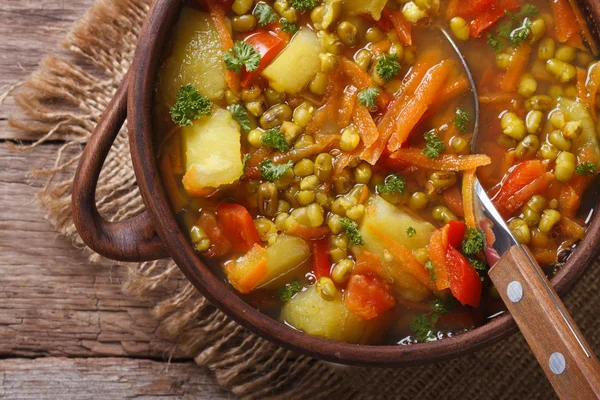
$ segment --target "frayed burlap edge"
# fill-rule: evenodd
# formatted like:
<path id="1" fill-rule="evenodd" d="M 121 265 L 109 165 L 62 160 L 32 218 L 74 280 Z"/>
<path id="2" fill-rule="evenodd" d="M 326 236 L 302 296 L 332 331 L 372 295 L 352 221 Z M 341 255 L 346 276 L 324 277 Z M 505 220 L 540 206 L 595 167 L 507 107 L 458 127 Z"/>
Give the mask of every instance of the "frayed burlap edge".
<path id="1" fill-rule="evenodd" d="M 66 139 L 57 152 L 55 164 L 33 172 L 36 177 L 47 180 L 39 196 L 40 204 L 50 222 L 77 247 L 88 252 L 91 262 L 98 262 L 102 258 L 85 247 L 74 227 L 70 204 L 74 172 L 83 148 L 130 64 L 139 32 L 150 5 L 150 0 L 97 0 L 62 43 L 66 52 L 47 55 L 40 66 L 16 92 L 14 99 L 27 118 L 16 117 L 9 120 L 12 126 L 40 136 L 37 141 L 30 145 L 14 144 L 8 145 L 15 150 L 29 150 L 51 140 Z M 125 264 L 129 272 L 124 288 L 131 295 L 142 296 L 152 292 L 166 293 L 153 311 L 158 319 L 160 336 L 175 343 L 170 356 L 193 357 L 197 364 L 213 369 L 219 384 L 245 399 L 320 397 L 349 398 L 354 394 L 346 389 L 342 392 L 342 376 L 325 364 L 280 348 L 252 334 L 224 315 L 199 294 L 170 259 L 138 264 Z M 119 134 L 107 159 L 98 183 L 97 201 L 99 212 L 109 220 L 119 220 L 139 214 L 144 209 L 131 164 L 126 127 Z"/>

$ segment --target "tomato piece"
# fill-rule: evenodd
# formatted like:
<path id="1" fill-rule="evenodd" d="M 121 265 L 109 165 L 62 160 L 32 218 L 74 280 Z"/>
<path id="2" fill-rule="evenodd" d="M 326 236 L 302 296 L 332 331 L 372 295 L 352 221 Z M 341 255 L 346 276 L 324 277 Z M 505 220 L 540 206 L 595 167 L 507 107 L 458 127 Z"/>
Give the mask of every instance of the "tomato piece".
<path id="1" fill-rule="evenodd" d="M 381 260 L 379 258 L 376 254 L 366 251 L 361 251 L 356 257 L 356 264 L 353 270 L 353 274 L 364 274 L 362 275 L 371 274 L 380 274 L 382 270 Z"/>
<path id="2" fill-rule="evenodd" d="M 445 230 L 445 234 L 448 236 L 446 241 L 449 245 L 454 247 L 459 248 L 465 235 L 466 227 L 466 223 L 459 221 L 453 220 L 449 221 Z"/>
<path id="3" fill-rule="evenodd" d="M 242 71 L 241 82 L 242 87 L 246 88 L 252 85 L 260 75 L 262 71 L 266 68 L 285 46 L 285 41 L 275 33 L 264 31 L 260 31 L 245 37 L 244 42 L 252 45 L 261 58 L 259 66 L 255 71 L 249 72 L 245 71 L 245 69 Z"/>
<path id="4" fill-rule="evenodd" d="M 538 160 L 528 160 L 520 163 L 510 171 L 509 175 L 503 180 L 500 189 L 492 199 L 492 201 L 497 208 L 504 209 L 507 204 L 511 203 L 516 193 L 532 183 L 545 174 L 546 168 L 542 162 Z"/>
<path id="5" fill-rule="evenodd" d="M 331 265 L 329 261 L 329 241 L 326 239 L 322 239 L 320 240 L 315 240 L 310 242 L 311 248 L 311 255 L 313 271 L 317 279 L 324 277 L 331 277 Z"/>
<path id="6" fill-rule="evenodd" d="M 457 10 L 457 14 L 463 17 L 468 18 L 475 18 L 480 14 L 484 12 L 495 5 L 496 1 L 494 0 L 469 0 L 471 1 L 461 3 L 459 9 Z"/>
<path id="7" fill-rule="evenodd" d="M 464 305 L 469 305 L 476 308 L 479 304 L 482 288 L 482 283 L 478 273 L 474 268 L 465 258 L 460 252 L 453 247 L 449 245 L 446 255 L 446 266 L 448 271 L 450 288 L 452 295 Z"/>
<path id="8" fill-rule="evenodd" d="M 235 203 L 220 203 L 216 210 L 220 225 L 222 226 L 223 230 L 232 243 L 234 252 L 247 252 L 256 244 L 260 245 L 261 241 L 257 230 L 254 224 L 252 217 L 245 207 Z"/>
<path id="9" fill-rule="evenodd" d="M 412 46 L 412 27 L 411 23 L 407 20 L 401 12 L 390 10 L 384 7 L 382 14 L 382 20 L 385 18 L 391 22 L 401 42 L 408 46 Z"/>
<path id="10" fill-rule="evenodd" d="M 220 257 L 223 256 L 231 251 L 233 247 L 222 227 L 218 222 L 216 216 L 212 213 L 206 212 L 202 212 L 197 224 L 204 230 L 211 242 L 210 249 L 203 254 L 210 258 Z"/>
<path id="11" fill-rule="evenodd" d="M 512 10 L 519 7 L 519 3 L 515 0 L 498 0 L 494 6 L 488 8 L 478 15 L 471 23 L 471 34 L 473 37 L 477 37 L 484 31 L 492 26 L 500 19 L 506 15 L 505 10 Z"/>
<path id="12" fill-rule="evenodd" d="M 373 319 L 392 307 L 396 304 L 395 300 L 391 293 L 391 289 L 387 283 L 382 278 L 374 274 L 361 275 L 363 274 L 355 274 L 350 277 L 346 290 L 344 299 L 347 307 L 352 312 L 367 320 Z"/>

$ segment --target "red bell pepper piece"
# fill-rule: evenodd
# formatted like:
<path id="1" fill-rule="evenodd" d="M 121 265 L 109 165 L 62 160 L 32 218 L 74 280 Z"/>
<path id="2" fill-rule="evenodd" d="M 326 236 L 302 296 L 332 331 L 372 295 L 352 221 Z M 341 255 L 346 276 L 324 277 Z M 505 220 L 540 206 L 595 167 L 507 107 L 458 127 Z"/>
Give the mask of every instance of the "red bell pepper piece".
<path id="1" fill-rule="evenodd" d="M 497 0 L 495 5 L 488 8 L 477 16 L 471 23 L 471 36 L 477 37 L 484 31 L 496 23 L 500 19 L 506 15 L 505 10 L 512 10 L 519 7 L 519 3 L 515 0 Z"/>
<path id="2" fill-rule="evenodd" d="M 450 290 L 454 297 L 464 305 L 470 305 L 476 308 L 479 304 L 482 288 L 482 283 L 478 273 L 474 268 L 465 258 L 461 253 L 452 246 L 449 246 L 446 254 L 446 266 L 448 271 Z"/>
<path id="3" fill-rule="evenodd" d="M 311 241 L 312 263 L 314 273 L 317 279 L 324 277 L 331 277 L 331 265 L 329 261 L 329 243 L 327 239 L 322 239 L 318 240 Z"/>
<path id="4" fill-rule="evenodd" d="M 223 230 L 233 245 L 233 250 L 237 252 L 247 252 L 256 244 L 261 244 L 260 238 L 251 215 L 243 206 L 233 203 L 220 203 L 217 208 L 217 215 Z"/>
<path id="5" fill-rule="evenodd" d="M 252 45 L 261 58 L 259 66 L 255 71 L 249 72 L 245 71 L 245 69 L 242 71 L 241 82 L 242 87 L 246 88 L 252 85 L 260 75 L 262 71 L 266 68 L 285 46 L 285 41 L 275 33 L 264 31 L 260 31 L 246 37 L 243 41 L 251 45 Z"/>
<path id="6" fill-rule="evenodd" d="M 489 9 L 495 6 L 496 0 L 471 0 L 466 2 L 461 2 L 457 10 L 457 15 L 467 18 L 474 18 Z"/>
<path id="7" fill-rule="evenodd" d="M 460 246 L 465 235 L 466 228 L 466 224 L 463 222 L 454 220 L 448 221 L 448 228 L 445 232 L 447 236 L 446 242 L 451 246 L 457 248 Z"/>

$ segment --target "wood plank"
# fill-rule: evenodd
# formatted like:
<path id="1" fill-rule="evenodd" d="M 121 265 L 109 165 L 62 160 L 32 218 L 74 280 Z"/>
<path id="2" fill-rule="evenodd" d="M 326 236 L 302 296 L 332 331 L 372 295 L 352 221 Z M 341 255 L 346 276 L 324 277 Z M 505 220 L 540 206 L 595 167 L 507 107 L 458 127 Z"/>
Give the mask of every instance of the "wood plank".
<path id="1" fill-rule="evenodd" d="M 36 205 L 35 198 L 42 182 L 28 178 L 31 169 L 51 165 L 58 145 L 44 145 L 29 152 L 14 152 L 0 147 L 0 202 L 2 209 L 0 216 L 0 274 L 0 356 L 38 357 L 43 355 L 58 356 L 126 356 L 160 358 L 168 356 L 171 344 L 159 339 L 156 332 L 157 322 L 150 314 L 156 299 L 137 300 L 121 292 L 121 286 L 126 274 L 125 267 L 110 264 L 90 265 L 85 255 L 74 248 L 69 241 L 57 235 Z"/>
<path id="2" fill-rule="evenodd" d="M 130 398 L 157 398 L 166 399 L 199 398 L 218 400 L 235 398 L 219 387 L 215 381 L 206 374 L 204 369 L 190 363 L 174 363 L 170 364 L 144 360 L 113 358 L 77 358 L 73 359 L 61 358 L 39 358 L 34 360 L 24 359 L 12 359 L 0 360 L 0 398 L 17 400 L 22 399 L 59 399 L 64 400 L 85 399 L 108 400 Z"/>
<path id="3" fill-rule="evenodd" d="M 0 4 L 0 56 L 0 95 L 14 84 L 23 80 L 38 67 L 40 60 L 50 51 L 59 51 L 61 42 L 65 35 L 73 25 L 90 6 L 94 0 L 43 0 L 39 1 L 31 0 L 3 0 Z M 33 140 L 35 136 L 28 135 L 9 126 L 7 118 L 18 111 L 12 99 L 8 98 L 0 108 L 0 139 L 12 139 Z"/>

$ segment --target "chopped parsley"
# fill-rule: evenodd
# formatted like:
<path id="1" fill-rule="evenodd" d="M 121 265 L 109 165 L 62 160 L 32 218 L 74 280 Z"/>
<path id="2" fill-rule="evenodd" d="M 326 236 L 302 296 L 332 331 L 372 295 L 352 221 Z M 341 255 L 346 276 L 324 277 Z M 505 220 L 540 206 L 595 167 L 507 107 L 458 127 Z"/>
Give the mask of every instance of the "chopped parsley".
<path id="1" fill-rule="evenodd" d="M 505 21 L 499 24 L 498 27 L 497 32 L 498 36 L 508 39 L 510 39 L 510 36 L 513 29 L 513 24 L 511 20 L 507 21 Z"/>
<path id="2" fill-rule="evenodd" d="M 469 227 L 465 238 L 462 243 L 462 250 L 465 255 L 474 255 L 479 253 L 483 251 L 485 246 L 485 239 L 482 231 L 474 228 Z"/>
<path id="3" fill-rule="evenodd" d="M 271 6 L 263 2 L 259 2 L 256 6 L 253 13 L 257 20 L 259 25 L 263 26 L 277 21 L 278 17 L 276 13 Z"/>
<path id="4" fill-rule="evenodd" d="M 269 181 L 274 181 L 282 177 L 286 174 L 289 169 L 293 167 L 293 161 L 289 161 L 288 163 L 284 164 L 275 164 L 271 159 L 267 159 L 259 164 L 259 169 L 261 176 L 265 179 Z"/>
<path id="5" fill-rule="evenodd" d="M 467 131 L 467 126 L 471 119 L 471 116 L 469 112 L 463 109 L 460 108 L 456 110 L 456 114 L 454 122 L 455 127 L 459 130 L 460 133 L 466 133 Z"/>
<path id="6" fill-rule="evenodd" d="M 495 53 L 498 54 L 502 51 L 503 45 L 502 41 L 493 35 L 488 33 L 488 37 L 487 41 L 488 45 L 492 48 Z"/>
<path id="7" fill-rule="evenodd" d="M 230 106 L 230 111 L 234 119 L 240 126 L 245 133 L 251 130 L 249 116 L 247 110 L 242 106 L 238 104 L 234 104 Z"/>
<path id="8" fill-rule="evenodd" d="M 396 174 L 392 174 L 385 178 L 384 184 L 378 184 L 376 187 L 378 193 L 382 193 L 389 194 L 397 193 L 401 195 L 405 194 L 406 187 L 406 183 L 405 179 L 400 175 Z"/>
<path id="9" fill-rule="evenodd" d="M 430 304 L 436 314 L 440 315 L 444 315 L 448 313 L 454 309 L 458 304 L 455 298 L 453 297 L 441 298 L 437 297 L 437 298 L 433 300 Z"/>
<path id="10" fill-rule="evenodd" d="M 424 138 L 426 143 L 426 147 L 422 151 L 426 156 L 432 159 L 438 158 L 441 152 L 442 152 L 446 149 L 445 145 L 433 131 L 430 131 L 424 134 Z"/>
<path id="11" fill-rule="evenodd" d="M 297 25 L 291 22 L 284 18 L 280 19 L 280 21 L 282 26 L 281 30 L 289 34 L 293 34 L 297 32 L 299 28 L 298 27 Z"/>
<path id="12" fill-rule="evenodd" d="M 424 266 L 429 272 L 430 276 L 430 280 L 435 281 L 436 279 L 435 269 L 432 261 L 430 260 L 428 260 Z"/>
<path id="13" fill-rule="evenodd" d="M 416 236 L 417 232 L 414 228 L 414 227 L 411 226 L 407 228 L 406 233 L 409 238 L 412 238 L 415 234 Z"/>
<path id="14" fill-rule="evenodd" d="M 522 42 L 528 39 L 532 33 L 532 25 L 530 20 L 527 18 L 523 21 L 523 25 L 517 28 L 511 32 L 509 38 L 511 42 L 514 46 L 520 46 Z"/>
<path id="15" fill-rule="evenodd" d="M 227 69 L 234 72 L 240 73 L 243 66 L 247 72 L 255 71 L 259 66 L 261 58 L 252 45 L 238 40 L 231 49 L 224 53 L 223 58 Z"/>
<path id="16" fill-rule="evenodd" d="M 519 12 L 516 16 L 517 17 L 531 17 L 536 16 L 539 12 L 539 10 L 535 5 L 531 4 L 524 4 L 521 8 Z"/>
<path id="17" fill-rule="evenodd" d="M 314 0 L 290 0 L 290 4 L 291 4 L 293 8 L 300 11 L 314 8 L 316 5 L 316 1 Z"/>
<path id="18" fill-rule="evenodd" d="M 398 54 L 386 55 L 388 54 L 383 54 L 376 64 L 376 71 L 379 76 L 384 80 L 388 82 L 394 79 L 400 70 L 400 66 L 398 58 Z"/>
<path id="19" fill-rule="evenodd" d="M 596 169 L 596 165 L 589 161 L 584 161 L 586 162 L 581 163 L 576 166 L 575 171 L 578 174 L 583 176 L 590 175 L 594 174 Z"/>
<path id="20" fill-rule="evenodd" d="M 243 172 L 242 177 L 245 177 L 246 175 L 246 173 L 247 163 L 250 157 L 251 156 L 247 153 L 246 155 L 245 153 L 242 159 L 242 170 Z"/>
<path id="21" fill-rule="evenodd" d="M 339 221 L 349 239 L 352 245 L 364 245 L 364 241 L 360 232 L 359 231 L 357 223 L 353 221 L 348 218 L 343 218 Z"/>
<path id="22" fill-rule="evenodd" d="M 264 145 L 274 148 L 282 152 L 288 151 L 290 147 L 280 129 L 276 127 L 268 130 L 262 136 L 261 140 Z"/>
<path id="23" fill-rule="evenodd" d="M 484 262 L 478 259 L 472 258 L 471 257 L 468 261 L 477 271 L 481 271 L 484 272 L 488 270 L 488 265 Z"/>
<path id="24" fill-rule="evenodd" d="M 284 302 L 288 302 L 295 295 L 300 292 L 303 288 L 300 282 L 296 281 L 294 281 L 287 284 L 283 287 L 281 289 L 279 295 L 281 301 Z"/>
<path id="25" fill-rule="evenodd" d="M 374 108 L 376 105 L 376 99 L 379 94 L 379 88 L 369 87 L 362 90 L 358 93 L 358 100 L 360 104 L 370 109 Z"/>
<path id="26" fill-rule="evenodd" d="M 434 327 L 437 322 L 438 318 L 438 314 L 434 314 L 429 316 L 425 315 L 421 315 L 414 318 L 413 319 L 410 325 L 410 329 L 414 332 L 414 334 L 418 341 L 423 342 L 430 340 L 435 340 L 436 338 L 434 334 Z"/>
<path id="27" fill-rule="evenodd" d="M 176 96 L 176 101 L 174 106 L 169 110 L 173 121 L 180 126 L 190 126 L 194 120 L 211 114 L 212 102 L 206 97 L 200 95 L 196 88 L 193 85 L 189 84 L 180 88 Z"/>

